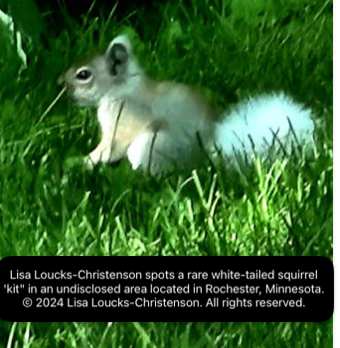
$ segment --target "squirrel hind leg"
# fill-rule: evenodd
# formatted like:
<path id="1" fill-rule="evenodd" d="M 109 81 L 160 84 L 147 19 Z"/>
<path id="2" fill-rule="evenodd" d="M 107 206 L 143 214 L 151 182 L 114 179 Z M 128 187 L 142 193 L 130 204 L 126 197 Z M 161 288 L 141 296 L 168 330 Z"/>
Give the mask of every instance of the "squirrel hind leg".
<path id="1" fill-rule="evenodd" d="M 149 174 L 153 176 L 170 171 L 176 166 L 176 159 L 177 155 L 175 145 L 173 144 L 171 135 L 164 131 L 156 132 L 149 130 L 138 136 L 130 145 L 127 151 L 127 157 L 131 165 L 133 170 L 142 169 L 144 173 Z"/>
<path id="2" fill-rule="evenodd" d="M 130 163 L 133 170 L 137 170 L 143 163 L 145 157 L 149 147 L 150 142 L 152 141 L 153 135 L 154 133 L 150 131 L 141 134 L 131 143 L 127 150 L 127 157 Z"/>
<path id="3" fill-rule="evenodd" d="M 144 173 L 155 175 L 159 174 L 164 172 L 169 165 L 168 160 L 165 156 L 168 149 L 164 148 L 164 141 L 167 136 L 164 132 L 154 132 L 150 130 L 141 134 L 132 142 L 127 150 L 126 154 L 129 161 L 133 170 L 142 169 Z"/>
<path id="4" fill-rule="evenodd" d="M 150 169 L 154 168 L 153 173 L 156 167 L 155 163 L 159 164 L 158 159 L 154 158 L 153 157 L 155 151 L 156 143 L 157 136 L 161 134 L 160 132 L 166 129 L 168 125 L 165 120 L 156 120 L 151 122 L 146 131 L 139 135 L 130 145 L 127 150 L 126 154 L 129 161 L 133 170 L 137 170 L 138 168 L 143 167 L 143 169 Z M 163 136 L 160 137 L 163 138 Z"/>

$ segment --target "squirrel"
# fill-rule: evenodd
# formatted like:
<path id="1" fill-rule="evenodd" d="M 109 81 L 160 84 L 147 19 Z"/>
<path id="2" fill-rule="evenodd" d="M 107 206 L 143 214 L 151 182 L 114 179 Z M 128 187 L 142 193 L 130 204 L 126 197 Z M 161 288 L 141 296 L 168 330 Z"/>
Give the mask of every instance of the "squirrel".
<path id="1" fill-rule="evenodd" d="M 101 130 L 101 142 L 85 159 L 86 166 L 90 168 L 101 162 L 106 163 L 115 162 L 127 157 L 134 170 L 141 168 L 152 174 L 156 174 L 176 168 L 195 168 L 217 150 L 226 158 L 232 159 L 239 155 L 249 157 L 255 155 L 265 156 L 273 147 L 287 147 L 293 138 L 299 142 L 310 142 L 315 128 L 311 110 L 305 108 L 283 93 L 276 93 L 257 96 L 239 103 L 230 111 L 221 111 L 211 106 L 207 100 L 194 89 L 181 83 L 169 82 L 157 82 L 147 76 L 135 57 L 130 40 L 127 36 L 122 35 L 115 38 L 109 45 L 104 54 L 96 56 L 86 63 L 78 66 L 73 66 L 59 78 L 59 83 L 65 85 L 70 97 L 80 105 L 97 107 L 97 115 Z"/>

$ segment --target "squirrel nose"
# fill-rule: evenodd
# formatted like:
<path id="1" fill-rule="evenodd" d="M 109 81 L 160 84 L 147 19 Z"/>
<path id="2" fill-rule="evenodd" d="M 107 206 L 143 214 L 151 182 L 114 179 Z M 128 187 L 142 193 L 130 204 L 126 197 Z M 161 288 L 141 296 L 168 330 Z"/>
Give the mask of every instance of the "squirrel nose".
<path id="1" fill-rule="evenodd" d="M 57 84 L 60 85 L 65 85 L 66 83 L 65 74 L 61 74 L 58 78 L 57 80 Z"/>

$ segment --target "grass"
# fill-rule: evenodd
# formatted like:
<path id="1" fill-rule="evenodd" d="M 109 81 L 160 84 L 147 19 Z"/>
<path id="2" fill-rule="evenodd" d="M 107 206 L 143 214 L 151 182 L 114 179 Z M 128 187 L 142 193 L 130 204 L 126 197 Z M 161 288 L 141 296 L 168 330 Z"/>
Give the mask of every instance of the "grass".
<path id="1" fill-rule="evenodd" d="M 333 258 L 332 236 L 333 159 L 332 146 L 332 2 L 312 0 L 252 1 L 220 0 L 209 2 L 201 0 L 193 3 L 173 2 L 158 7 L 159 13 L 140 12 L 118 22 L 115 15 L 104 14 L 95 20 L 88 14 L 80 24 L 64 14 L 64 29 L 52 28 L 47 48 L 42 44 L 35 44 L 29 51 L 29 67 L 18 73 L 19 65 L 13 53 L 6 51 L 6 62 L 11 62 L 0 76 L 0 199 L 0 258 L 11 255 L 252 255 L 318 255 Z M 105 47 L 115 35 L 122 32 L 127 33 L 133 38 L 138 56 L 152 77 L 159 79 L 174 79 L 200 88 L 212 102 L 227 107 L 246 96 L 273 90 L 283 90 L 314 110 L 318 119 L 323 119 L 326 125 L 320 131 L 320 140 L 309 158 L 302 154 L 270 163 L 258 160 L 253 166 L 240 172 L 219 163 L 213 168 L 201 168 L 189 175 L 174 175 L 159 181 L 131 171 L 126 161 L 119 166 L 99 166 L 91 174 L 72 161 L 93 150 L 98 141 L 97 123 L 92 110 L 80 110 L 63 98 L 46 114 L 47 110 L 60 91 L 56 83 L 57 76 L 79 57 L 99 47 Z M 105 323 L 0 323 L 0 346 L 33 348 L 56 347 L 250 347 L 332 347 L 332 320 L 321 323 L 119 323 L 109 326 Z"/>

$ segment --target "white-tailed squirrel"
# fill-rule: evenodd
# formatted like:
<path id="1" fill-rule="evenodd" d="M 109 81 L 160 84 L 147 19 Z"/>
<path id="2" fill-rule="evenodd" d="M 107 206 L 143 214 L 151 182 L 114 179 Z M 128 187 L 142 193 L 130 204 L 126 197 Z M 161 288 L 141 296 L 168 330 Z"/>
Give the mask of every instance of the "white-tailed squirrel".
<path id="1" fill-rule="evenodd" d="M 262 95 L 241 102 L 230 112 L 220 112 L 212 107 L 205 98 L 192 88 L 182 84 L 170 82 L 157 82 L 147 77 L 135 57 L 129 39 L 125 36 L 118 36 L 112 41 L 103 55 L 98 55 L 84 65 L 72 67 L 58 80 L 65 84 L 71 97 L 80 105 L 96 106 L 101 130 L 101 142 L 86 158 L 86 163 L 90 168 L 100 162 L 106 163 L 117 161 L 126 156 L 134 169 L 141 168 L 155 174 L 176 168 L 193 168 L 217 150 L 225 157 L 231 159 L 238 155 L 244 156 L 265 155 L 274 147 L 286 147 L 293 140 L 302 143 L 311 141 L 314 128 L 311 110 L 305 108 L 283 93 Z"/>

